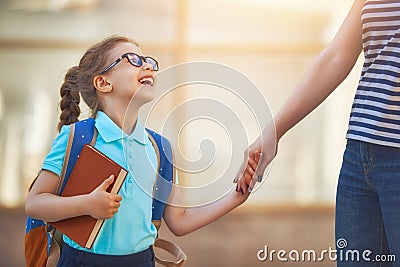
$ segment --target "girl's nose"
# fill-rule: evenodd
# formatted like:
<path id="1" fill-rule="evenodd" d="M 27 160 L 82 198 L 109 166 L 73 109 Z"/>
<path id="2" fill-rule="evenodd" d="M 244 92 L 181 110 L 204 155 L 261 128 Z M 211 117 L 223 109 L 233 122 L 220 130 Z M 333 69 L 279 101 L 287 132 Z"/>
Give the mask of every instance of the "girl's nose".
<path id="1" fill-rule="evenodd" d="M 150 63 L 144 62 L 143 61 L 142 69 L 145 70 L 149 70 L 153 71 L 153 67 Z"/>

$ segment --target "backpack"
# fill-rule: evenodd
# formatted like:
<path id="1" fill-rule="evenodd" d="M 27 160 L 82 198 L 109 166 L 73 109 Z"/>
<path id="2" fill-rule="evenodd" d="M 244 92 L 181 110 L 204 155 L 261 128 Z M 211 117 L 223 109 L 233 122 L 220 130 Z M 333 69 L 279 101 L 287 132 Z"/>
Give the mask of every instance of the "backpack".
<path id="1" fill-rule="evenodd" d="M 26 267 L 51 267 L 57 265 L 61 250 L 62 244 L 62 234 L 50 225 L 41 220 L 35 219 L 28 216 L 26 221 L 25 250 Z M 150 139 L 156 152 L 158 160 L 158 167 L 157 178 L 154 186 L 153 197 L 152 221 L 158 230 L 161 226 L 161 222 L 167 200 L 172 189 L 172 185 L 174 180 L 174 168 L 172 162 L 172 150 L 169 142 L 167 139 L 155 132 L 146 128 Z M 59 184 L 56 193 L 60 196 L 75 164 L 84 145 L 89 144 L 94 145 L 97 137 L 97 132 L 95 129 L 95 121 L 92 117 L 75 123 L 71 125 L 64 162 Z M 173 255 L 177 259 L 176 261 L 164 260 L 156 256 L 155 257 L 156 262 L 169 267 L 182 266 L 187 258 L 184 252 L 176 245 L 166 240 L 160 239 L 157 237 L 154 246 L 166 251 Z M 36 177 L 31 185 L 35 182 Z"/>

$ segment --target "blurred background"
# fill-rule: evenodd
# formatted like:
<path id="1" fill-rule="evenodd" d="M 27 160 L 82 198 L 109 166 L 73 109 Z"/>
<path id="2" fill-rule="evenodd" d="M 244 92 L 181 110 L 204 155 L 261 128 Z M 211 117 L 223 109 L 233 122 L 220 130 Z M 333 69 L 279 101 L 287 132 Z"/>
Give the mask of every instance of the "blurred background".
<path id="1" fill-rule="evenodd" d="M 23 208 L 28 186 L 39 170 L 57 132 L 59 91 L 65 73 L 70 67 L 78 64 L 80 58 L 89 46 L 112 34 L 124 35 L 137 40 L 143 52 L 158 59 L 162 70 L 180 63 L 195 61 L 211 61 L 227 65 L 243 73 L 259 87 L 270 107 L 272 114 L 277 112 L 301 78 L 307 67 L 332 38 L 353 2 L 346 0 L 201 0 L 149 0 L 145 1 L 131 0 L 0 0 L 0 235 L 0 266 L 24 266 L 23 243 L 25 214 Z M 348 118 L 361 67 L 361 59 L 345 82 L 315 111 L 282 139 L 276 159 L 264 184 L 244 205 L 220 220 L 186 237 L 175 238 L 163 227 L 161 235 L 176 241 L 189 254 L 188 266 L 335 266 L 335 262 L 328 259 L 312 262 L 283 262 L 276 259 L 262 262 L 257 259 L 257 252 L 265 247 L 277 250 L 314 250 L 318 253 L 325 249 L 334 248 L 334 206 L 336 186 L 344 146 Z M 183 145 L 188 145 L 191 136 L 187 136 Z M 257 136 L 250 133 L 249 143 Z M 198 134 L 208 135 L 205 129 Z M 183 93 L 180 97 L 184 99 L 187 95 Z"/>

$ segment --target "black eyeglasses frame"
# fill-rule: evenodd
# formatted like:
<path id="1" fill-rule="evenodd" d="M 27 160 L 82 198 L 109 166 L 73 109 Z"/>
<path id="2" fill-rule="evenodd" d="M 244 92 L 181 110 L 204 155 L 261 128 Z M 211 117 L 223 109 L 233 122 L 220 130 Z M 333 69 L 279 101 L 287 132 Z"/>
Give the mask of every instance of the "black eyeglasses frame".
<path id="1" fill-rule="evenodd" d="M 154 58 L 147 56 L 141 56 L 135 53 L 126 53 L 122 55 L 114 61 L 100 73 L 100 75 L 104 74 L 116 65 L 124 58 L 126 58 L 131 65 L 136 67 L 140 67 L 143 65 L 143 61 L 152 65 L 152 67 L 154 71 L 158 71 L 158 63 Z M 134 60 L 133 62 L 131 58 L 136 56 L 138 60 L 137 64 Z"/>

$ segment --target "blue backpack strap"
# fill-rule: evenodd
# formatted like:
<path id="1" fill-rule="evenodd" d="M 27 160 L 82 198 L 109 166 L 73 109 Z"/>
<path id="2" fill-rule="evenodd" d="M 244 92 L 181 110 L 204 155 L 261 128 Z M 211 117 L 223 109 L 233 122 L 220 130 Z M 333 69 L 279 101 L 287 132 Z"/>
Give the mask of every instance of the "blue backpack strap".
<path id="1" fill-rule="evenodd" d="M 25 233 L 27 234 L 30 230 L 37 228 L 41 226 L 45 226 L 45 222 L 41 220 L 35 219 L 29 216 L 27 216 L 26 221 L 26 229 Z"/>
<path id="2" fill-rule="evenodd" d="M 65 175 L 63 182 L 61 186 L 60 195 L 63 190 L 66 184 L 74 166 L 84 145 L 91 143 L 94 136 L 95 128 L 95 119 L 91 118 L 76 122 L 70 127 L 74 127 L 74 133 L 73 140 L 69 157 L 66 168 Z"/>
<path id="3" fill-rule="evenodd" d="M 156 151 L 157 155 L 159 159 L 159 166 L 158 170 L 157 179 L 153 189 L 152 221 L 158 227 L 164 212 L 165 206 L 171 191 L 174 179 L 173 155 L 171 146 L 168 140 L 162 136 L 152 130 L 146 129 L 148 131 L 150 140 L 151 140 Z"/>
<path id="4" fill-rule="evenodd" d="M 152 142 L 158 158 L 158 164 L 159 162 L 157 177 L 153 190 L 152 221 L 156 228 L 159 229 L 161 225 L 161 220 L 164 213 L 166 203 L 171 192 L 175 176 L 175 170 L 173 164 L 173 155 L 171 146 L 168 140 L 160 135 L 146 128 L 149 134 L 149 138 Z M 173 243 L 157 237 L 154 243 L 154 247 L 168 252 L 177 260 L 172 261 L 159 258 L 156 253 L 155 257 L 156 262 L 164 266 L 182 266 L 187 259 L 186 255 L 180 247 Z"/>
<path id="5" fill-rule="evenodd" d="M 67 158 L 69 156 L 68 160 L 63 163 L 67 165 L 63 167 L 64 179 L 61 186 L 60 195 L 64 188 L 66 183 L 73 168 L 84 145 L 94 141 L 96 137 L 94 128 L 95 124 L 95 120 L 93 118 L 89 118 L 75 123 L 71 125 L 70 138 L 73 138 L 70 152 L 66 154 Z M 32 230 L 42 226 L 47 227 L 46 223 L 42 220 L 40 220 L 27 216 L 26 223 L 26 236 Z M 47 233 L 48 247 L 48 255 L 50 250 L 51 237 L 49 233 Z M 64 172 L 64 167 L 66 169 Z"/>

